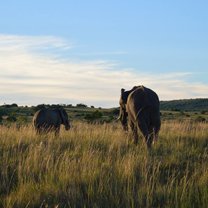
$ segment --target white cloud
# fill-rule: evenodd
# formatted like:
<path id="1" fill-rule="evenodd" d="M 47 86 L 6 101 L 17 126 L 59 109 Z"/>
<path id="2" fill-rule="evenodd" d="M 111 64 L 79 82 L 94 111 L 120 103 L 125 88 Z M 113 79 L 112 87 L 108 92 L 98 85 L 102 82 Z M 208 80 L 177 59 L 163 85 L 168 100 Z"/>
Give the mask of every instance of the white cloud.
<path id="1" fill-rule="evenodd" d="M 22 36 L 0 35 L 0 103 L 9 103 L 14 102 L 18 104 L 29 105 L 35 105 L 41 103 L 70 103 L 75 104 L 81 102 L 90 105 L 109 107 L 117 106 L 120 93 L 120 88 L 124 88 L 129 89 L 133 86 L 142 84 L 155 90 L 159 95 L 160 99 L 165 100 L 201 97 L 206 97 L 208 90 L 208 85 L 204 85 L 200 83 L 190 83 L 186 81 L 186 77 L 192 75 L 186 73 L 164 74 L 151 74 L 137 71 L 132 69 L 120 69 L 119 65 L 115 63 L 100 60 L 90 61 L 71 61 L 70 58 L 66 59 L 59 58 L 61 54 L 54 55 L 54 52 L 51 54 L 43 50 L 46 49 L 53 50 L 57 48 L 60 50 L 69 50 L 72 46 L 67 41 L 54 37 L 34 37 Z M 57 51 L 60 53 L 65 51 Z"/>
<path id="2" fill-rule="evenodd" d="M 0 33 L 0 41 L 1 39 L 0 46 L 0 51 L 1 49 L 12 52 L 10 51 L 13 49 L 25 50 L 29 49 L 42 48 L 42 49 L 46 48 L 50 48 L 52 47 L 57 48 L 68 49 L 72 47 L 72 45 L 70 45 L 64 40 L 63 39 L 51 36 L 25 36 L 5 35 L 1 35 Z"/>

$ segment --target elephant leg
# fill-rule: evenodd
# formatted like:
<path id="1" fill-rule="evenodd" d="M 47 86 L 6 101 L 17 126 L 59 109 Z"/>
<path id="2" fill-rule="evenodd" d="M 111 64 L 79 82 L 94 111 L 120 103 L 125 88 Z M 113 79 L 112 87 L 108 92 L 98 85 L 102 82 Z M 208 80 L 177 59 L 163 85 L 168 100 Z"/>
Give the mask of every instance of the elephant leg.
<path id="1" fill-rule="evenodd" d="M 148 128 L 148 135 L 147 144 L 148 148 L 151 148 L 151 146 L 155 137 L 155 132 L 153 127 L 152 126 Z"/>
<path id="2" fill-rule="evenodd" d="M 41 129 L 39 128 L 36 129 L 36 134 L 39 135 L 41 134 Z"/>
<path id="3" fill-rule="evenodd" d="M 123 130 L 126 132 L 128 132 L 128 124 L 124 125 L 123 126 Z"/>
<path id="4" fill-rule="evenodd" d="M 149 139 L 149 134 L 148 127 L 145 121 L 145 120 L 140 118 L 138 122 L 138 126 L 142 133 L 145 139 L 145 141 L 147 145 L 148 148 L 152 146 L 151 145 Z"/>
<path id="5" fill-rule="evenodd" d="M 37 126 L 36 128 L 36 132 L 38 135 L 42 135 L 44 132 L 44 128 L 41 126 Z"/>
<path id="6" fill-rule="evenodd" d="M 153 142 L 157 141 L 158 140 L 159 132 L 161 124 L 160 118 L 159 117 L 155 119 L 154 120 L 154 124 L 153 122 L 154 126 L 154 141 Z"/>
<path id="7" fill-rule="evenodd" d="M 139 143 L 138 142 L 138 132 L 137 127 L 132 120 L 131 122 L 130 120 L 130 126 L 133 133 L 134 141 L 135 144 Z"/>

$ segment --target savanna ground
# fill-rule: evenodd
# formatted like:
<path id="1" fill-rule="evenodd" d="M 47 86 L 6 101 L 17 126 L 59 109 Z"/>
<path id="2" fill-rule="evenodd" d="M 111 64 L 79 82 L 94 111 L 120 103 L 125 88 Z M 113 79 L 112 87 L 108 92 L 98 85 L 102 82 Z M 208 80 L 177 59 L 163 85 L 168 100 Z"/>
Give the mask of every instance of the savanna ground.
<path id="1" fill-rule="evenodd" d="M 91 124 L 84 122 L 74 121 L 72 129 L 67 132 L 62 129 L 59 138 L 55 138 L 53 134 L 37 136 L 31 126 L 23 126 L 18 129 L 15 127 L 0 126 L 0 207 L 8 208 L 13 207 L 128 207 L 208 207 L 208 123 L 204 122 L 178 121 L 167 120 L 162 122 L 162 126 L 159 139 L 150 152 L 147 150 L 141 138 L 138 145 L 136 146 L 130 142 L 131 134 L 124 134 L 119 123 L 99 124 Z"/>

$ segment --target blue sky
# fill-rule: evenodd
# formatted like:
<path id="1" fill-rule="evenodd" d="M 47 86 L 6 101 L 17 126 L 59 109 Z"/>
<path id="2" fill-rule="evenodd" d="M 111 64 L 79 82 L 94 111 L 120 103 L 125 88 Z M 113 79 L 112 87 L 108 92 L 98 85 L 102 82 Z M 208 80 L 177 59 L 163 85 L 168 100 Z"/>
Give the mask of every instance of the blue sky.
<path id="1" fill-rule="evenodd" d="M 135 85 L 144 85 L 151 88 L 157 92 L 161 100 L 167 100 L 188 98 L 207 97 L 208 87 L 208 1 L 195 1 L 177 0 L 173 1 L 151 0 L 145 1 L 137 0 L 121 1 L 113 0 L 99 1 L 91 0 L 85 1 L 81 0 L 73 1 L 62 0 L 58 1 L 39 0 L 33 1 L 19 0 L 21 1 L 7 1 L 1 2 L 0 11 L 0 104 L 13 102 L 23 105 L 35 105 L 41 103 L 70 103 L 75 104 L 81 102 L 90 105 L 109 107 L 117 106 L 121 88 L 129 89 Z"/>

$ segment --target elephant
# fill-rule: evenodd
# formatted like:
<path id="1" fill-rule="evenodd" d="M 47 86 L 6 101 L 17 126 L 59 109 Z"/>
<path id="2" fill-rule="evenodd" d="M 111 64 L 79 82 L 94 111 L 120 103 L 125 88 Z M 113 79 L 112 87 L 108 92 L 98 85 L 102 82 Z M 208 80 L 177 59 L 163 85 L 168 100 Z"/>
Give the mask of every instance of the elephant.
<path id="1" fill-rule="evenodd" d="M 63 108 L 43 108 L 45 109 L 38 110 L 34 115 L 33 120 L 33 124 L 37 133 L 40 134 L 42 133 L 55 132 L 55 135 L 58 135 L 60 131 L 60 125 L 62 124 L 64 125 L 66 130 L 69 130 L 70 128 L 70 124 L 67 113 L 66 112 Z"/>
<path id="2" fill-rule="evenodd" d="M 124 130 L 128 132 L 128 127 L 129 125 L 133 133 L 134 139 L 134 143 L 137 144 L 138 142 L 138 130 L 139 128 L 145 139 L 146 144 L 148 148 L 151 148 L 152 143 L 158 139 L 159 131 L 161 126 L 160 113 L 160 104 L 158 96 L 154 91 L 150 89 L 143 86 L 135 86 L 130 90 L 125 92 L 125 89 L 121 89 L 121 95 L 119 103 L 120 107 L 119 120 L 120 120 Z"/>

